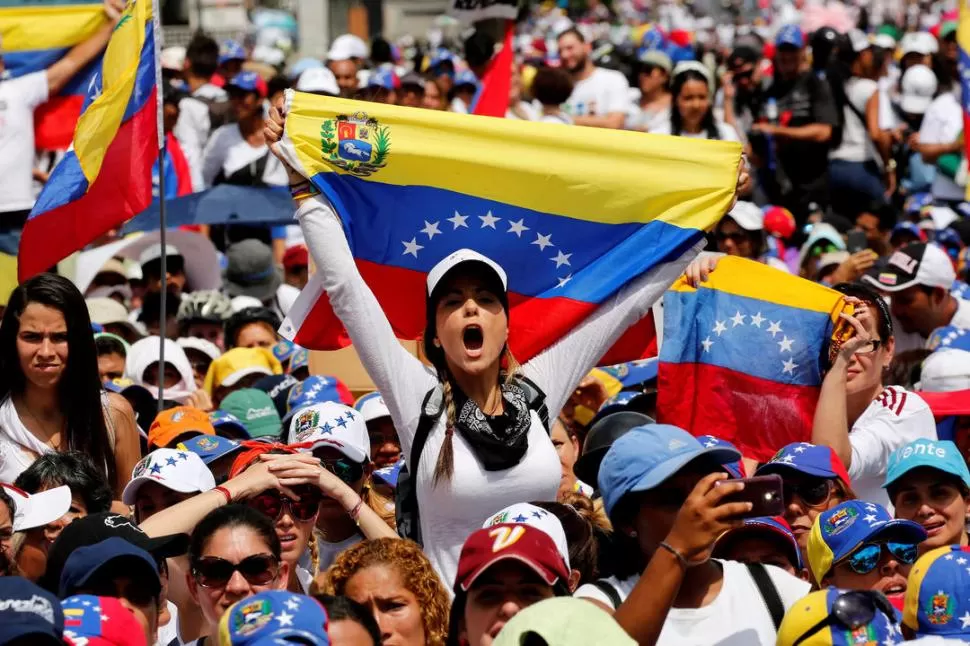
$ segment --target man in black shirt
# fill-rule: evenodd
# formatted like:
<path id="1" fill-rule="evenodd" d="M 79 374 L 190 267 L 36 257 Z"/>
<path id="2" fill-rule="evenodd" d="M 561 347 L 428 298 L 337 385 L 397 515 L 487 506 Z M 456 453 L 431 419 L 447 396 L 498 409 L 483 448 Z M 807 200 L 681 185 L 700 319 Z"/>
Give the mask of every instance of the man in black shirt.
<path id="1" fill-rule="evenodd" d="M 787 24 L 777 34 L 773 82 L 767 91 L 760 122 L 751 127 L 753 132 L 762 134 L 767 145 L 755 146 L 762 171 L 762 181 L 773 203 L 783 205 L 793 213 L 801 225 L 808 216 L 808 206 L 813 202 L 824 207 L 829 201 L 827 183 L 828 155 L 833 138 L 840 126 L 839 114 L 828 83 L 804 66 L 804 35 L 799 27 Z"/>

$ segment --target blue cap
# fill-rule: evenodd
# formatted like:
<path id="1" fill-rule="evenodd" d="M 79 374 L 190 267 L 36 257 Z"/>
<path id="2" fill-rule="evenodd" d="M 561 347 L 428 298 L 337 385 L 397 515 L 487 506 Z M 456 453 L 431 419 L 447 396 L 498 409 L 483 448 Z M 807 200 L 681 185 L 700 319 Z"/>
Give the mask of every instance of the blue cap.
<path id="1" fill-rule="evenodd" d="M 841 480 L 845 487 L 849 489 L 851 482 L 848 473 L 840 459 L 830 447 L 820 446 L 805 442 L 787 444 L 767 462 L 759 467 L 756 472 L 755 476 L 778 474 L 784 477 L 792 472 L 796 472 L 815 477 Z"/>
<path id="2" fill-rule="evenodd" d="M 465 69 L 458 73 L 455 78 L 454 84 L 455 86 L 466 85 L 472 85 L 476 87 L 478 86 L 479 81 L 476 75 L 470 70 Z"/>
<path id="3" fill-rule="evenodd" d="M 967 329 L 951 325 L 947 325 L 936 329 L 933 331 L 927 341 L 926 347 L 931 350 L 935 351 L 940 350 L 954 349 L 970 351 L 970 336 Z"/>
<path id="4" fill-rule="evenodd" d="M 368 80 L 368 87 L 379 87 L 388 90 L 394 90 L 400 88 L 400 79 L 392 69 L 379 69 L 372 74 Z"/>
<path id="5" fill-rule="evenodd" d="M 896 224 L 892 230 L 890 238 L 891 238 L 899 233 L 908 233 L 914 236 L 918 240 L 922 241 L 925 237 L 922 232 L 916 224 L 909 221 L 904 221 Z"/>
<path id="6" fill-rule="evenodd" d="M 388 486 L 392 489 L 396 487 L 401 469 L 404 463 L 404 459 L 400 459 L 391 465 L 377 469 L 372 472 L 372 478 Z"/>
<path id="7" fill-rule="evenodd" d="M 177 445 L 179 449 L 190 451 L 198 455 L 202 460 L 207 465 L 222 457 L 242 448 L 242 445 L 237 441 L 216 435 L 199 435 Z"/>
<path id="8" fill-rule="evenodd" d="M 250 71 L 242 71 L 231 79 L 226 85 L 226 89 L 237 88 L 246 92 L 256 93 L 263 97 L 265 85 L 257 73 Z"/>
<path id="9" fill-rule="evenodd" d="M 614 377 L 621 383 L 623 387 L 630 387 L 652 381 L 657 379 L 659 363 L 659 358 L 655 357 L 650 359 L 640 360 L 600 367 L 600 369 Z"/>
<path id="10" fill-rule="evenodd" d="M 286 428 L 291 418 L 302 408 L 326 402 L 335 402 L 349 405 L 353 405 L 353 399 L 346 387 L 340 380 L 332 376 L 312 375 L 302 382 L 295 385 L 290 389 L 287 399 L 287 412 L 282 419 L 283 427 Z"/>
<path id="11" fill-rule="evenodd" d="M 55 596 L 25 578 L 14 576 L 0 577 L 0 598 L 3 602 L 0 606 L 0 643 L 5 644 L 22 637 L 30 636 L 33 644 L 63 644 L 64 617 L 60 603 Z"/>
<path id="12" fill-rule="evenodd" d="M 697 437 L 698 441 L 706 448 L 724 448 L 739 452 L 735 445 L 727 441 L 712 435 L 703 435 Z M 743 464 L 740 459 L 735 461 L 727 462 L 722 464 L 732 477 L 738 479 L 745 477 L 745 472 Z"/>
<path id="13" fill-rule="evenodd" d="M 69 596 L 86 583 L 100 570 L 114 561 L 124 559 L 127 565 L 126 572 L 141 583 L 150 587 L 156 595 L 161 591 L 161 584 L 156 561 L 148 552 L 120 537 L 112 537 L 98 543 L 76 548 L 67 559 L 62 570 L 59 585 L 59 596 L 64 597 Z M 132 568 L 139 568 L 137 574 Z"/>
<path id="14" fill-rule="evenodd" d="M 665 43 L 665 38 L 661 30 L 655 27 L 644 32 L 642 36 L 640 46 L 645 49 L 650 50 L 660 49 Z"/>
<path id="15" fill-rule="evenodd" d="M 324 608 L 314 598 L 285 591 L 274 590 L 259 593 L 239 601 L 230 607 L 219 623 L 219 643 L 223 646 L 268 646 L 292 642 L 315 646 L 329 646 L 328 627 L 328 617 Z"/>
<path id="16" fill-rule="evenodd" d="M 902 622 L 915 632 L 917 637 L 936 636 L 970 642 L 970 546 L 948 545 L 929 551 L 921 556 L 913 566 L 908 577 Z"/>
<path id="17" fill-rule="evenodd" d="M 889 486 L 914 469 L 928 467 L 958 477 L 969 490 L 970 488 L 970 470 L 956 445 L 952 441 L 920 438 L 897 449 L 890 455 L 884 488 Z"/>
<path id="18" fill-rule="evenodd" d="M 290 374 L 284 375 L 269 375 L 256 382 L 253 387 L 264 392 L 269 395 L 272 400 L 277 411 L 281 418 L 287 413 L 287 399 L 290 389 L 300 382 Z"/>
<path id="19" fill-rule="evenodd" d="M 309 364 L 309 351 L 304 348 L 298 348 L 290 358 L 290 362 L 288 368 L 288 373 L 291 374 L 300 368 L 308 368 Z"/>
<path id="20" fill-rule="evenodd" d="M 232 60 L 246 60 L 246 53 L 242 45 L 235 41 L 230 39 L 223 42 L 220 51 L 218 62 L 221 65 Z"/>
<path id="21" fill-rule="evenodd" d="M 745 519 L 743 526 L 728 531 L 717 538 L 717 545 L 724 545 L 729 537 L 736 537 L 741 534 L 750 535 L 763 535 L 768 534 L 781 539 L 785 544 L 788 551 L 787 556 L 796 570 L 803 568 L 800 548 L 791 528 L 787 521 L 782 516 L 772 517 L 765 516 Z M 714 554 L 715 558 L 722 558 L 716 548 Z"/>
<path id="22" fill-rule="evenodd" d="M 293 353 L 299 348 L 289 340 L 281 338 L 271 349 L 275 358 L 282 363 L 291 358 Z"/>
<path id="23" fill-rule="evenodd" d="M 656 487 L 675 474 L 691 461 L 702 456 L 708 456 L 718 464 L 741 460 L 741 454 L 735 450 L 724 448 L 705 448 L 696 438 L 686 431 L 674 426 L 662 424 L 649 424 L 632 429 L 614 442 L 603 458 L 598 475 L 598 487 L 603 497 L 606 513 L 610 515 L 618 502 L 629 493 L 647 491 Z"/>
<path id="24" fill-rule="evenodd" d="M 797 25 L 792 24 L 781 27 L 776 36 L 775 43 L 775 47 L 789 46 L 801 49 L 805 44 L 805 40 L 803 30 Z"/>
<path id="25" fill-rule="evenodd" d="M 234 415 L 224 410 L 217 409 L 209 413 L 209 419 L 216 431 L 229 429 L 233 429 L 246 438 L 250 437 L 248 430 L 242 421 Z"/>
<path id="26" fill-rule="evenodd" d="M 931 192 L 922 192 L 920 193 L 915 193 L 906 199 L 904 203 L 904 212 L 907 214 L 919 214 L 923 208 L 933 205 L 933 196 Z"/>
<path id="27" fill-rule="evenodd" d="M 93 333 L 102 333 L 104 332 L 104 328 L 102 324 L 92 322 L 91 327 Z"/>

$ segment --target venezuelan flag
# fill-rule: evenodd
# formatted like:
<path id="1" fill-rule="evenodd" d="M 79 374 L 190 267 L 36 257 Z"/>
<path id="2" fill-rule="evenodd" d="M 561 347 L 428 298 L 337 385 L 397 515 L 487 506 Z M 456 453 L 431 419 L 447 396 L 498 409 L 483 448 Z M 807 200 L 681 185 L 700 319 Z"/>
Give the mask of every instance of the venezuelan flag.
<path id="1" fill-rule="evenodd" d="M 732 202 L 741 150 L 739 145 L 552 124 L 522 122 L 340 100 L 290 92 L 283 150 L 290 163 L 313 181 L 339 212 L 356 263 L 400 338 L 417 339 L 425 326 L 423 307 L 427 272 L 446 255 L 462 247 L 474 248 L 500 263 L 508 274 L 511 311 L 510 346 L 518 359 L 527 360 L 562 336 L 633 279 L 692 250 Z M 348 343 L 318 281 L 311 279 L 282 328 L 298 345 L 313 349 L 331 349 Z M 629 331 L 607 363 L 639 358 L 654 339 L 651 318 Z"/>
<path id="2" fill-rule="evenodd" d="M 88 89 L 71 148 L 55 168 L 31 212 L 24 229 L 20 249 L 19 277 L 21 281 L 45 270 L 147 207 L 152 199 L 152 166 L 158 155 L 158 124 L 155 37 L 150 0 L 130 0 L 108 44 L 101 69 Z"/>
<path id="3" fill-rule="evenodd" d="M 13 78 L 48 68 L 67 53 L 69 49 L 93 36 L 104 24 L 106 19 L 102 3 L 85 0 L 4 0 L 0 5 L 0 25 L 5 67 Z M 86 90 L 100 67 L 100 58 L 96 58 L 70 80 L 57 96 L 53 96 L 35 111 L 35 142 L 38 149 L 62 150 L 69 146 L 84 100 Z"/>
<path id="4" fill-rule="evenodd" d="M 970 138 L 966 137 L 970 130 L 970 6 L 966 0 L 962 0 L 959 5 L 959 9 L 957 35 L 959 76 L 961 85 L 961 100 L 963 112 L 964 134 L 964 156 L 966 160 L 970 160 Z M 970 200 L 970 182 L 968 182 L 965 199 Z"/>
<path id="5" fill-rule="evenodd" d="M 834 330 L 843 333 L 838 316 L 845 304 L 841 293 L 754 261 L 725 256 L 706 282 L 696 289 L 680 278 L 664 296 L 664 335 L 658 373 L 658 420 L 685 428 L 696 435 L 711 434 L 734 443 L 746 456 L 766 462 L 782 445 L 809 439 L 822 375 L 822 365 Z"/>

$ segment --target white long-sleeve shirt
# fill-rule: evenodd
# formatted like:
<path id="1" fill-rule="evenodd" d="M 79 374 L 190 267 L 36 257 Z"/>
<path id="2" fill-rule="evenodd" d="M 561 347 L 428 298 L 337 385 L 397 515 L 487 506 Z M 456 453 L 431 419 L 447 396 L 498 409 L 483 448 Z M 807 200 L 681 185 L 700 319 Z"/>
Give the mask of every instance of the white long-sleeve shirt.
<path id="1" fill-rule="evenodd" d="M 526 453 L 518 464 L 503 471 L 486 471 L 460 432 L 453 435 L 454 467 L 452 479 L 433 485 L 434 470 L 445 435 L 446 419 L 441 416 L 429 435 L 415 478 L 424 550 L 448 590 L 453 587 L 461 547 L 465 539 L 490 516 L 509 505 L 520 502 L 555 500 L 561 474 L 560 462 L 546 429 L 533 411 Z M 434 372 L 409 353 L 398 341 L 378 301 L 358 272 L 338 216 L 323 195 L 303 201 L 296 213 L 333 310 L 345 326 L 362 363 L 384 399 L 398 432 L 404 454 L 409 456 L 426 392 L 440 385 Z M 521 372 L 543 390 L 551 418 L 556 416 L 577 384 L 631 324 L 642 318 L 698 251 L 698 246 L 679 260 L 656 268 L 639 278 L 604 303 L 579 326 L 524 365 Z"/>

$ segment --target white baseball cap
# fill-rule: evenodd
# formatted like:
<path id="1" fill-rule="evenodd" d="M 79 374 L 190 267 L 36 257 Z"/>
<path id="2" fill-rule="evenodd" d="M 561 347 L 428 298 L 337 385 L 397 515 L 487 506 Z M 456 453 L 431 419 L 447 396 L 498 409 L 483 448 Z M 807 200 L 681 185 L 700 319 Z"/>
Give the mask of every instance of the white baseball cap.
<path id="1" fill-rule="evenodd" d="M 132 472 L 132 478 L 122 492 L 122 502 L 127 505 L 133 505 L 140 487 L 147 482 L 155 482 L 170 490 L 182 493 L 199 493 L 209 491 L 216 486 L 213 474 L 197 454 L 188 450 L 160 448 L 148 454 L 136 464 Z"/>
<path id="2" fill-rule="evenodd" d="M 970 352 L 956 349 L 936 350 L 923 361 L 920 377 L 920 390 L 931 392 L 946 392 L 970 389 Z"/>
<path id="3" fill-rule="evenodd" d="M 499 264 L 487 257 L 471 249 L 463 248 L 452 253 L 437 263 L 430 271 L 427 276 L 427 292 L 430 296 L 446 274 L 461 264 L 475 262 L 483 264 L 490 268 L 498 278 L 504 290 L 508 290 L 507 281 L 507 276 L 504 270 Z"/>
<path id="4" fill-rule="evenodd" d="M 906 113 L 915 114 L 924 114 L 933 100 L 938 86 L 938 81 L 936 76 L 930 68 L 924 65 L 916 65 L 909 68 L 903 75 L 901 81 L 902 94 L 900 104 L 901 109 Z"/>
<path id="5" fill-rule="evenodd" d="M 880 34 L 876 34 L 872 39 L 872 44 L 883 49 L 894 51 L 897 45 L 897 40 L 888 34 L 882 33 Z"/>
<path id="6" fill-rule="evenodd" d="M 556 515 L 535 505 L 528 503 L 517 503 L 503 509 L 486 520 L 482 527 L 487 528 L 497 524 L 508 523 L 525 524 L 536 528 L 548 535 L 554 542 L 568 569 L 570 566 L 568 544 L 562 524 Z"/>
<path id="7" fill-rule="evenodd" d="M 342 34 L 334 40 L 327 55 L 327 59 L 331 61 L 340 61 L 354 58 L 365 59 L 369 58 L 369 50 L 367 44 L 360 38 L 352 34 Z"/>
<path id="8" fill-rule="evenodd" d="M 296 90 L 306 92 L 324 93 L 335 96 L 339 95 L 340 91 L 333 73 L 329 68 L 323 67 L 306 69 L 300 76 L 296 85 Z"/>
<path id="9" fill-rule="evenodd" d="M 366 425 L 362 414 L 348 406 L 334 402 L 324 402 L 303 408 L 291 419 L 288 434 L 288 444 L 309 444 L 308 450 L 324 447 L 333 447 L 355 462 L 365 463 L 370 461 L 370 443 Z"/>
<path id="10" fill-rule="evenodd" d="M 938 49 L 938 43 L 935 37 L 928 32 L 909 32 L 904 35 L 900 42 L 901 55 L 904 56 L 911 53 L 917 53 L 923 55 L 931 55 L 937 53 Z"/>
<path id="11" fill-rule="evenodd" d="M 898 292 L 916 285 L 942 288 L 949 290 L 957 277 L 949 256 L 941 248 L 931 243 L 911 243 L 894 252 L 885 265 L 874 267 L 861 279 L 884 292 Z"/>
<path id="12" fill-rule="evenodd" d="M 853 52 L 860 53 L 872 47 L 872 43 L 866 34 L 860 30 L 857 29 L 853 29 L 848 32 L 848 36 Z"/>
<path id="13" fill-rule="evenodd" d="M 222 353 L 216 345 L 208 340 L 196 337 L 180 337 L 175 342 L 184 350 L 192 349 L 202 353 L 214 360 L 220 357 Z"/>
<path id="14" fill-rule="evenodd" d="M 761 209 L 755 203 L 744 201 L 738 201 L 732 210 L 726 216 L 731 218 L 743 229 L 749 231 L 761 231 L 764 227 L 764 215 Z"/>
<path id="15" fill-rule="evenodd" d="M 160 60 L 161 68 L 181 72 L 183 69 L 186 56 L 186 48 L 182 46 L 170 46 L 161 50 L 160 55 Z"/>
<path id="16" fill-rule="evenodd" d="M 129 313 L 125 306 L 115 299 L 108 297 L 90 297 L 86 299 L 86 303 L 90 318 L 92 322 L 103 325 L 119 323 L 129 325 Z"/>
<path id="17" fill-rule="evenodd" d="M 363 396 L 356 401 L 354 407 L 363 417 L 365 423 L 385 417 L 390 417 L 390 412 L 382 396 L 379 392 L 373 392 Z"/>
<path id="18" fill-rule="evenodd" d="M 237 313 L 245 309 L 255 307 L 263 307 L 262 301 L 252 296 L 244 295 L 240 295 L 231 299 L 230 303 L 233 313 Z"/>
<path id="19" fill-rule="evenodd" d="M 18 532 L 43 526 L 58 519 L 69 511 L 72 498 L 71 490 L 68 486 L 64 485 L 33 494 L 29 494 L 22 490 L 10 484 L 0 483 L 6 493 L 13 499 L 15 507 L 13 522 L 13 531 Z"/>
<path id="20" fill-rule="evenodd" d="M 949 207 L 943 206 L 933 206 L 930 210 L 929 215 L 934 225 L 936 231 L 941 231 L 947 228 L 956 221 L 958 217 L 955 211 Z"/>
<path id="21" fill-rule="evenodd" d="M 147 263 L 161 258 L 162 254 L 162 247 L 160 243 L 155 243 L 145 249 L 139 256 L 139 265 L 143 266 Z M 168 244 L 165 247 L 165 253 L 166 257 L 181 256 L 181 254 L 175 246 Z"/>

